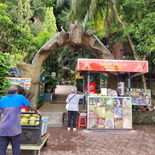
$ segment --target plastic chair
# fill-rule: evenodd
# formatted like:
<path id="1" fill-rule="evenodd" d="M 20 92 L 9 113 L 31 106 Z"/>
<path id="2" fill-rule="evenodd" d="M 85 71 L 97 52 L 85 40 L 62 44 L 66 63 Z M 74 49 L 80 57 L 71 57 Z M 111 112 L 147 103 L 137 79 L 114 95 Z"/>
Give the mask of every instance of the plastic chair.
<path id="1" fill-rule="evenodd" d="M 84 127 L 87 128 L 87 117 L 85 116 L 78 116 L 78 130 L 80 127 Z"/>

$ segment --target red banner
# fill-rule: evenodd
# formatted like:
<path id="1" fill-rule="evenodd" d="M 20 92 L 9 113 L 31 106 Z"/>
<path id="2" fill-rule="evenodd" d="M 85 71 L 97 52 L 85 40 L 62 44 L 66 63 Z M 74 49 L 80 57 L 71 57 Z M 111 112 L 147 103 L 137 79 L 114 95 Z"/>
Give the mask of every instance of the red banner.
<path id="1" fill-rule="evenodd" d="M 117 72 L 125 72 L 146 73 L 148 72 L 148 62 L 146 61 L 140 61 L 124 60 L 113 60 L 97 59 L 78 59 L 78 71 L 100 71 Z"/>

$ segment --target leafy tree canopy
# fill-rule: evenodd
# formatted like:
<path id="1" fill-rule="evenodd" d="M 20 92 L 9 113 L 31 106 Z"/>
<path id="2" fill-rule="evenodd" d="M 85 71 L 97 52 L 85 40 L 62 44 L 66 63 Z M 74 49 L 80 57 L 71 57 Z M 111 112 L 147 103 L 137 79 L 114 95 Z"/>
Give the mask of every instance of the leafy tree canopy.
<path id="1" fill-rule="evenodd" d="M 10 58 L 9 54 L 4 53 L 0 53 L 0 88 L 1 86 L 0 93 L 0 97 L 1 97 L 6 93 L 5 90 L 7 90 L 9 88 L 10 84 L 6 78 L 5 78 L 8 74 L 9 67 L 11 66 L 11 62 L 10 60 L 11 56 Z"/>
<path id="2" fill-rule="evenodd" d="M 5 8 L 7 7 L 1 7 L 0 10 L 1 10 L 0 12 L 2 12 L 4 13 L 0 15 L 0 39 L 1 37 L 0 46 L 0 50 L 1 52 L 16 53 L 21 53 L 27 51 L 27 48 L 31 43 L 33 37 L 25 31 L 21 29 L 15 24 L 12 22 L 10 18 L 5 15 Z M 4 6 L 6 5 L 0 4 Z"/>
<path id="3" fill-rule="evenodd" d="M 134 1 L 136 0 L 110 0 L 94 1 L 72 0 L 70 10 L 70 16 L 69 16 L 71 21 L 78 20 L 82 21 L 86 27 L 90 27 L 97 31 L 98 36 L 108 37 L 113 42 L 120 42 L 124 43 L 128 42 L 130 38 L 133 43 L 129 42 L 132 46 L 133 53 L 136 53 L 136 59 L 143 60 L 148 60 L 152 65 L 152 59 L 150 62 L 150 58 L 152 55 L 155 60 L 154 50 L 155 52 L 154 36 L 155 28 L 154 22 L 155 12 L 154 10 L 155 2 L 150 0 L 146 1 L 140 0 Z M 103 32 L 97 25 L 101 26 L 101 22 L 102 23 Z M 150 71 L 153 72 L 153 70 Z"/>

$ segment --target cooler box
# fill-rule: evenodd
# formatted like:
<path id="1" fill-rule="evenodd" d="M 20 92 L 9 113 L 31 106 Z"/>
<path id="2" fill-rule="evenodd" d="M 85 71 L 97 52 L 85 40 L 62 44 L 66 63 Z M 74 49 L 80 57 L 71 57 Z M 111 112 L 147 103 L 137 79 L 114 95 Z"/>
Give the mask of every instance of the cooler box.
<path id="1" fill-rule="evenodd" d="M 47 129 L 48 125 L 49 116 L 42 116 L 42 121 L 41 132 L 41 136 L 43 136 L 47 133 Z"/>

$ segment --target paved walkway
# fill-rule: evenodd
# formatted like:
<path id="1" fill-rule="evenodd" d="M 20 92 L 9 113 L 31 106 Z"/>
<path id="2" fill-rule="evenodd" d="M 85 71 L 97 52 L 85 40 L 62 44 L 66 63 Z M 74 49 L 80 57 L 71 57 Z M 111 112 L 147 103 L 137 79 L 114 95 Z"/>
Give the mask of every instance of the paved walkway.
<path id="1" fill-rule="evenodd" d="M 70 95 L 71 91 L 71 88 L 74 86 L 68 85 L 58 85 L 55 91 L 55 94 L 52 101 L 50 102 L 45 102 L 43 106 L 39 108 L 41 109 L 38 109 L 42 112 L 68 112 L 65 109 L 66 102 L 65 101 L 69 93 Z M 82 109 L 82 105 L 81 103 L 79 109 Z"/>
<path id="2" fill-rule="evenodd" d="M 41 150 L 41 155 L 155 155 L 155 125 L 133 125 L 133 130 L 129 131 L 110 131 L 98 132 L 96 131 L 94 132 L 83 129 L 82 129 L 75 131 L 67 131 L 66 128 L 66 124 L 64 124 L 63 127 L 52 128 L 52 127 L 48 128 L 48 132 L 50 133 L 50 136 L 47 143 L 47 147 L 43 147 Z M 47 103 L 51 105 L 44 105 L 41 109 L 45 111 L 47 107 L 48 107 L 47 111 L 49 111 L 49 107 L 53 105 L 54 104 L 53 108 L 59 107 L 57 111 L 64 110 L 64 107 L 61 108 L 57 105 L 63 105 L 65 104 L 64 100 L 66 96 L 70 93 L 68 87 L 66 86 L 60 86 L 56 91 L 56 96 L 55 100 L 56 102 L 49 103 Z M 33 153 L 27 152 L 26 155 L 29 155 Z M 58 99 L 61 101 L 57 103 Z"/>
<path id="3" fill-rule="evenodd" d="M 155 155 L 155 125 L 134 125 L 132 131 L 116 132 L 90 132 L 86 130 L 70 131 L 66 131 L 66 127 L 65 126 L 61 128 L 49 128 L 48 130 L 51 134 L 48 141 L 48 145 L 47 147 L 42 149 L 41 151 L 41 155 Z"/>

